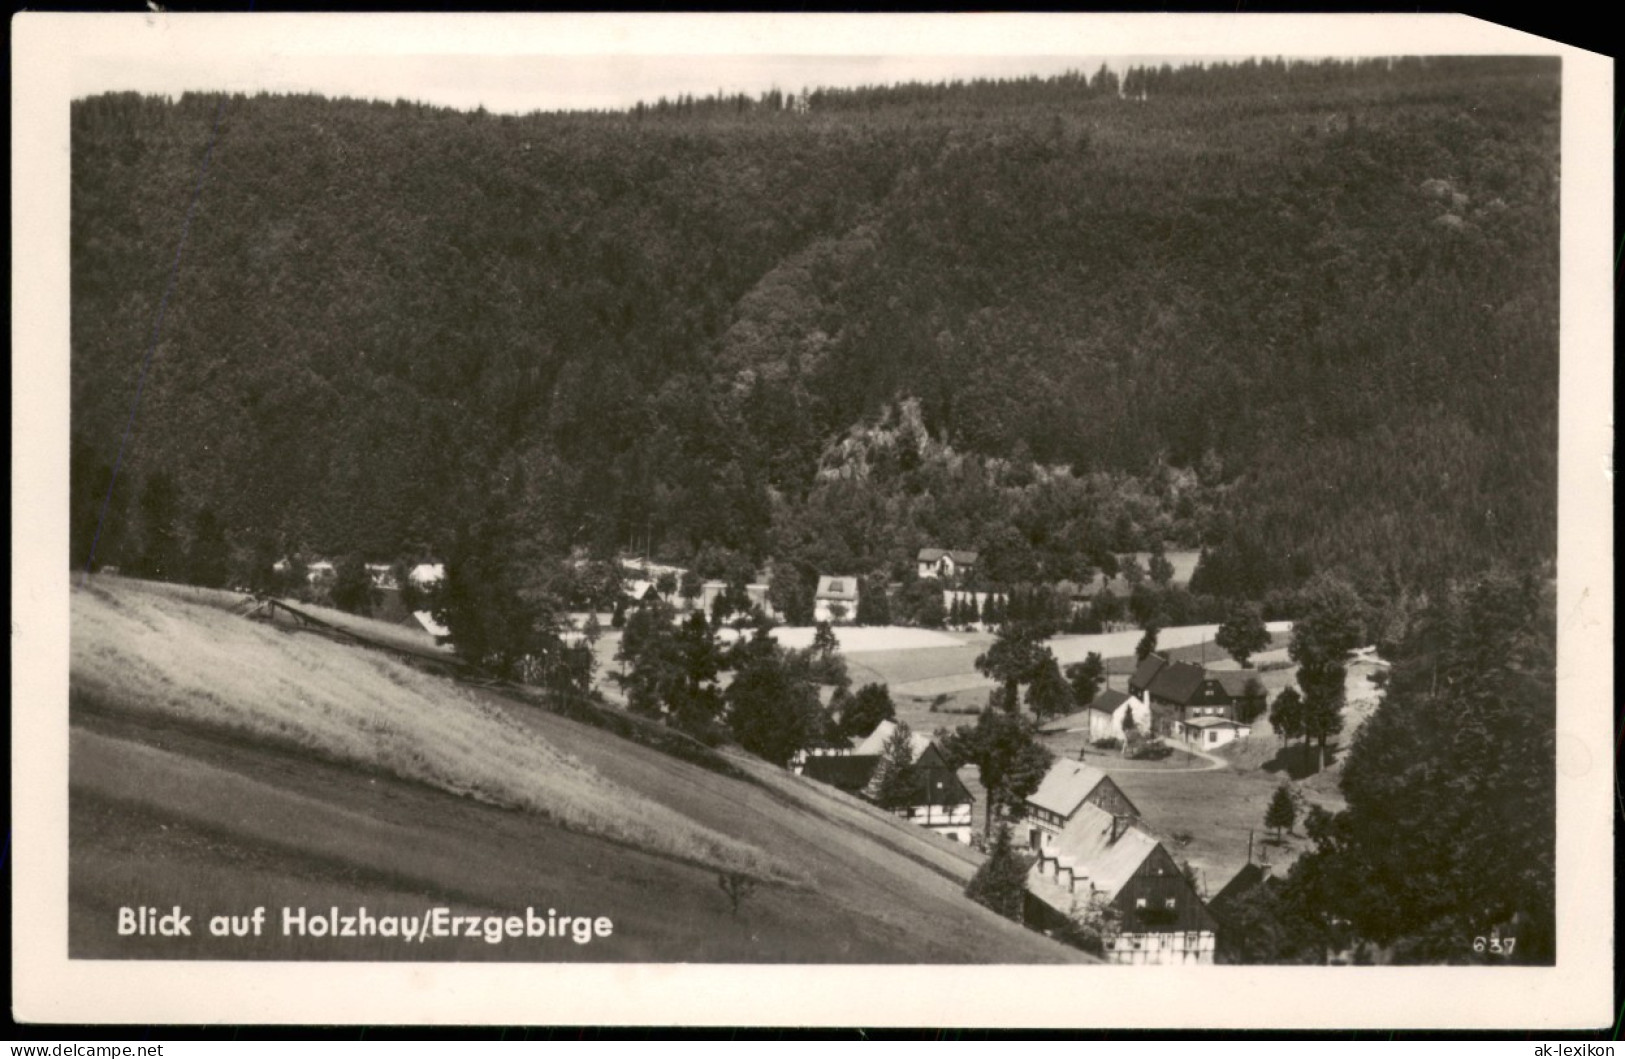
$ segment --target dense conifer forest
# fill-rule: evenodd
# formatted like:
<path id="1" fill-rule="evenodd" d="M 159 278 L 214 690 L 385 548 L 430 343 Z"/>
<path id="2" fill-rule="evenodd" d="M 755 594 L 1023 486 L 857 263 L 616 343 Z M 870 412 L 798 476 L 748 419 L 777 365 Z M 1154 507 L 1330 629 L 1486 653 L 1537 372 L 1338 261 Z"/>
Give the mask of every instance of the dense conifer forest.
<path id="1" fill-rule="evenodd" d="M 183 228 L 189 232 L 97 552 L 100 563 L 174 546 L 201 523 L 239 550 L 359 554 L 382 561 L 443 551 L 469 513 L 498 511 L 540 555 L 633 548 L 683 563 L 704 552 L 790 561 L 812 572 L 905 576 L 918 546 L 983 549 L 1016 578 L 1084 575 L 1112 554 L 1164 544 L 1208 549 L 1194 590 L 1257 597 L 1326 569 L 1417 586 L 1499 562 L 1531 568 L 1555 559 L 1558 343 L 1558 61 L 1461 58 L 1105 70 L 1062 78 L 652 101 L 626 112 L 503 116 L 422 106 L 283 96 L 97 96 L 72 105 L 73 561 L 85 563 Z"/>

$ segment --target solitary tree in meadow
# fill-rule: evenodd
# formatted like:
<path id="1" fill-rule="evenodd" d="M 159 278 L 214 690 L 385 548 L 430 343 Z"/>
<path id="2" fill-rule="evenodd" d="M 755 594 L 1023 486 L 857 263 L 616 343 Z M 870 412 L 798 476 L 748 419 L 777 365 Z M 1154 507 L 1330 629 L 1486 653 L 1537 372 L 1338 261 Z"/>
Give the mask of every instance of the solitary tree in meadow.
<path id="1" fill-rule="evenodd" d="M 1265 826 L 1275 830 L 1277 841 L 1281 840 L 1283 832 L 1289 832 L 1297 820 L 1297 807 L 1288 787 L 1284 783 L 1276 789 L 1267 808 L 1264 820 Z"/>

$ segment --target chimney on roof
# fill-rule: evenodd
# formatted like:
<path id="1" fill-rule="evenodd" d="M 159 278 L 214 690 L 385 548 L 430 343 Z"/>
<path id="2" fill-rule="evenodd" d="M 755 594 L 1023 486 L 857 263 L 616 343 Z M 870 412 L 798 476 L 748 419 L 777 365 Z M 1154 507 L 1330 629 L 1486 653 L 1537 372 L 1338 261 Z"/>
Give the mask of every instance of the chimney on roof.
<path id="1" fill-rule="evenodd" d="M 1114 843 L 1126 832 L 1131 819 L 1128 815 L 1122 814 L 1114 814 L 1111 828 L 1110 841 Z"/>

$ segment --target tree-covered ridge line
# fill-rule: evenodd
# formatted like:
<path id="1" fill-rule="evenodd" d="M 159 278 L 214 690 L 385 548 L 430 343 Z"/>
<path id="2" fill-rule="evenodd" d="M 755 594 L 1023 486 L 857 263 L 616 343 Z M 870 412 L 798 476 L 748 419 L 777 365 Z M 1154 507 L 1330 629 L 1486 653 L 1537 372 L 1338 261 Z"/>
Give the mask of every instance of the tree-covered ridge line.
<path id="1" fill-rule="evenodd" d="M 927 434 L 969 457 L 1109 478 L 1155 496 L 1170 473 L 1195 475 L 1225 499 L 1206 514 L 1169 507 L 1133 514 L 1111 543 L 1077 539 L 1072 558 L 1178 540 L 1214 550 L 1222 594 L 1258 594 L 1334 565 L 1417 582 L 1496 560 L 1531 563 L 1555 554 L 1557 70 L 1546 63 L 1496 57 L 1278 73 L 1271 64 L 1178 71 L 1215 89 L 1079 96 L 1078 80 L 977 87 L 879 106 L 826 107 L 766 120 L 748 108 L 703 122 L 639 120 L 634 114 L 506 117 L 308 97 L 230 99 L 126 465 L 136 481 L 165 471 L 188 507 L 210 506 L 233 539 L 264 531 L 286 546 L 383 558 L 448 546 L 460 513 L 498 493 L 546 552 L 647 543 L 657 555 L 684 562 L 706 547 L 866 572 L 894 571 L 914 545 L 977 547 L 952 520 L 921 519 L 907 489 L 943 489 L 906 471 L 866 496 L 846 496 L 820 473 L 833 447 L 914 398 Z M 190 95 L 173 104 L 123 94 L 73 104 L 73 426 L 87 452 L 74 492 L 111 459 L 218 100 Z M 1041 522 L 994 510 L 969 523 L 990 539 L 1015 534 L 1040 554 L 1053 547 Z M 808 528 L 834 521 L 869 525 L 859 545 Z"/>

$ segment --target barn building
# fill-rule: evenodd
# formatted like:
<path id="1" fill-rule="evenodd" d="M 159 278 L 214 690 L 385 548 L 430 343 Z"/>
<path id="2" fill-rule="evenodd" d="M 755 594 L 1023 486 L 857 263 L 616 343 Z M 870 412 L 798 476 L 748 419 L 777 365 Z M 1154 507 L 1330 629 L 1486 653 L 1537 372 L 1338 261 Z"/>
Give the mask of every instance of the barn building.
<path id="1" fill-rule="evenodd" d="M 1038 851 L 1038 859 L 1029 872 L 1025 911 L 1029 923 L 1041 929 L 1053 929 L 1094 907 L 1112 909 L 1118 917 L 1119 931 L 1107 948 L 1106 957 L 1112 963 L 1175 965 L 1212 964 L 1215 957 L 1217 922 L 1170 854 L 1135 818 L 1110 812 L 1094 804 L 1082 804 L 1052 843 Z"/>

